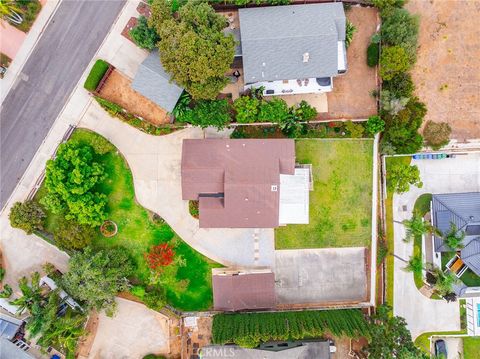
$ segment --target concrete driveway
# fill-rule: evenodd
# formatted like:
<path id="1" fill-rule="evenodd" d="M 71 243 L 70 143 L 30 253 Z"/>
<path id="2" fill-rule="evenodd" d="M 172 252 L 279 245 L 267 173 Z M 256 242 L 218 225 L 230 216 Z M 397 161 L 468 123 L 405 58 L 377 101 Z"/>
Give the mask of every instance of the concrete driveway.
<path id="1" fill-rule="evenodd" d="M 415 200 L 424 193 L 480 192 L 480 153 L 472 153 L 467 155 L 457 155 L 455 159 L 433 160 L 415 160 L 411 162 L 419 167 L 423 184 L 423 188 L 412 187 L 409 192 L 401 195 L 395 195 L 393 199 L 393 211 L 394 221 L 401 221 L 411 217 Z M 405 318 L 414 339 L 423 332 L 444 331 L 453 331 L 460 330 L 460 316 L 458 303 L 448 303 L 442 300 L 432 300 L 422 295 L 415 286 L 412 273 L 405 272 L 403 268 L 406 264 L 395 258 L 394 263 L 394 313 Z M 407 260 L 413 253 L 413 243 L 406 243 L 402 240 L 405 236 L 405 229 L 402 224 L 394 223 L 395 254 Z M 402 210 L 405 205 L 407 210 Z"/>
<path id="2" fill-rule="evenodd" d="M 165 136 L 154 136 L 148 135 L 108 115 L 94 100 L 80 121 L 80 126 L 88 128 L 104 136 L 115 145 L 126 159 L 133 173 L 136 198 L 140 204 L 163 217 L 183 240 L 199 252 L 216 261 L 225 265 L 259 266 L 274 266 L 274 234 L 273 229 L 200 229 L 199 222 L 190 215 L 188 209 L 188 201 L 181 200 L 181 181 L 180 174 L 182 142 L 184 138 L 204 138 L 204 131 L 198 128 L 190 128 Z M 254 252 L 258 247 L 258 255 Z"/>
<path id="3" fill-rule="evenodd" d="M 151 353 L 160 354 L 165 354 L 169 352 L 169 323 L 168 318 L 161 314 L 149 309 L 142 304 L 119 298 L 116 298 L 118 308 L 116 314 L 113 318 L 107 317 L 103 311 L 99 316 L 99 322 L 96 335 L 88 357 L 98 359 L 140 359 L 144 356 Z"/>
<path id="4" fill-rule="evenodd" d="M 352 304 L 367 301 L 367 274 L 365 266 L 365 248 L 334 248 L 330 249 L 279 250 L 275 251 L 275 269 L 277 304 L 300 304 L 298 303 L 324 305 L 334 303 L 348 303 Z"/>

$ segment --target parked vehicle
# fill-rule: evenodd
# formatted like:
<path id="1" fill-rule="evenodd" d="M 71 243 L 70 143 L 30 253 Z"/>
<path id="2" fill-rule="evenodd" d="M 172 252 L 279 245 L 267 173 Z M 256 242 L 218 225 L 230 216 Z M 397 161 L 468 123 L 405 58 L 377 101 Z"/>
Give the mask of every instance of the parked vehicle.
<path id="1" fill-rule="evenodd" d="M 435 352 L 435 358 L 440 359 L 446 359 L 448 354 L 447 355 L 447 350 L 445 341 L 441 339 L 437 340 L 436 340 L 434 344 Z"/>

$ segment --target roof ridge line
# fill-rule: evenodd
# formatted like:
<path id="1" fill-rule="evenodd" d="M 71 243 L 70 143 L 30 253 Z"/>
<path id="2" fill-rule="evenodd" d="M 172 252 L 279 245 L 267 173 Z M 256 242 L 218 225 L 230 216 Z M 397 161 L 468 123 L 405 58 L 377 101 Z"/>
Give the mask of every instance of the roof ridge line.
<path id="1" fill-rule="evenodd" d="M 439 198 L 435 196 L 435 199 L 443 205 L 441 206 L 443 206 L 455 216 L 460 219 L 464 222 L 463 226 L 459 227 L 458 230 L 462 229 L 464 227 L 468 224 L 468 221 L 456 212 L 453 210 L 442 201 L 443 200 L 437 199 Z"/>

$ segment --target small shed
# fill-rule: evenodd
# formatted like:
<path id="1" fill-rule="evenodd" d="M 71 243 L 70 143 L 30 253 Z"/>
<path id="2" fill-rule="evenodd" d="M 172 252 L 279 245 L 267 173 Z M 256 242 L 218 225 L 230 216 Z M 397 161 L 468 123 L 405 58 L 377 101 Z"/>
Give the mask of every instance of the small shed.
<path id="1" fill-rule="evenodd" d="M 140 65 L 131 86 L 136 91 L 164 109 L 168 112 L 172 112 L 184 89 L 171 80 L 171 75 L 165 70 L 161 62 L 158 50 L 154 50 L 149 55 Z"/>

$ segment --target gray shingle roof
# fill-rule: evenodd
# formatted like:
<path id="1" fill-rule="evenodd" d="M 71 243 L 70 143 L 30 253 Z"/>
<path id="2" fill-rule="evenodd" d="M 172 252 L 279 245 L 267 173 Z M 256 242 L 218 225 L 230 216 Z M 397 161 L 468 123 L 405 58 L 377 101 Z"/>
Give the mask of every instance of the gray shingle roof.
<path id="1" fill-rule="evenodd" d="M 158 50 L 154 50 L 149 55 L 141 64 L 132 83 L 132 88 L 164 109 L 169 112 L 171 112 L 175 106 L 184 88 L 179 87 L 175 82 L 170 81 L 171 77 L 164 69 L 160 61 Z"/>
<path id="2" fill-rule="evenodd" d="M 474 224 L 480 224 L 480 192 L 473 192 L 469 193 L 434 194 L 432 197 L 432 206 L 433 224 L 443 233 L 449 232 L 452 222 L 460 230 L 465 231 L 468 226 Z M 445 245 L 443 239 L 437 236 L 435 238 L 435 250 L 441 252 L 453 250 Z"/>
<path id="3" fill-rule="evenodd" d="M 464 263 L 475 273 L 480 276 L 480 237 L 470 241 L 461 251 L 461 257 Z"/>
<path id="4" fill-rule="evenodd" d="M 278 80 L 336 76 L 338 72 L 338 41 L 344 41 L 346 20 L 343 5 L 340 3 L 294 5 L 240 9 L 239 14 L 243 62 L 245 82 L 249 83 Z M 303 62 L 303 56 L 306 52 L 310 55 L 308 62 Z"/>

